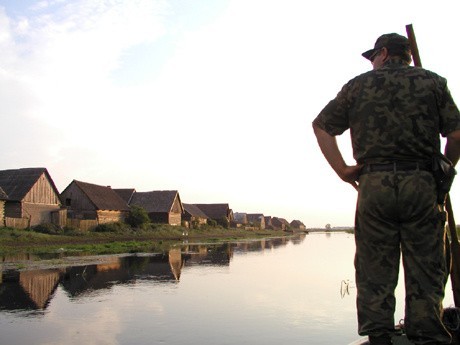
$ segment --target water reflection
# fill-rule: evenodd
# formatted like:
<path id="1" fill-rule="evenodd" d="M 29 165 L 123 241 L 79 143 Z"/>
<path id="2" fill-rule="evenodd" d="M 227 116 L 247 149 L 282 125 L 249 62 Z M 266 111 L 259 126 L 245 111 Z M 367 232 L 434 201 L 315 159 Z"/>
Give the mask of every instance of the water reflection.
<path id="1" fill-rule="evenodd" d="M 40 270 L 24 271 L 20 272 L 16 271 L 11 271 L 3 272 L 0 287 L 0 309 L 8 310 L 25 309 L 45 309 L 49 303 L 61 279 L 64 270 L 52 269 L 54 270 Z"/>
<path id="2" fill-rule="evenodd" d="M 187 244 L 175 247 L 165 254 L 142 254 L 111 257 L 100 264 L 68 267 L 60 269 L 26 270 L 9 270 L 0 272 L 0 310 L 45 310 L 51 301 L 58 286 L 61 286 L 68 296 L 72 298 L 93 294 L 96 290 L 110 289 L 118 285 L 134 284 L 141 280 L 149 280 L 164 284 L 179 284 L 182 270 L 188 266 L 229 266 L 235 252 L 242 254 L 275 249 L 288 243 L 299 244 L 303 241 L 306 235 L 302 234 L 291 238 L 280 238 L 266 239 L 259 241 L 247 241 L 215 245 L 203 244 L 197 245 Z M 15 258 L 19 260 L 37 260 L 35 256 L 26 255 Z M 13 257 L 4 258 L 3 261 L 13 261 Z"/>

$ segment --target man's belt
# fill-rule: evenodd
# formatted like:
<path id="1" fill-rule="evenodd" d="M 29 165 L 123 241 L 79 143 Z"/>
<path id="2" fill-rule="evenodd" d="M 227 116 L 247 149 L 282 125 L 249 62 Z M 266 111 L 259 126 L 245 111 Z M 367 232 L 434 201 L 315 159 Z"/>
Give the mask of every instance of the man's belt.
<path id="1" fill-rule="evenodd" d="M 365 164 L 361 170 L 361 174 L 364 174 L 374 172 L 389 172 L 412 171 L 420 170 L 427 171 L 433 171 L 432 163 L 424 162 L 396 161 L 398 162 L 386 163 L 381 163 Z"/>

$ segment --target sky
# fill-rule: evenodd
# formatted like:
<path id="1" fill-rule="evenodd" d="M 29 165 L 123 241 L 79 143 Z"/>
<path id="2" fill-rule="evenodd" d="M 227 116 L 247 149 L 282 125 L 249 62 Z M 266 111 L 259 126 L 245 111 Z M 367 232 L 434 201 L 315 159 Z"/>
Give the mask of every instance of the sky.
<path id="1" fill-rule="evenodd" d="M 61 193 L 73 180 L 120 188 L 134 188 L 138 191 L 178 190 L 183 203 L 228 203 L 234 212 L 259 213 L 303 222 L 308 227 L 353 226 L 356 191 L 337 177 L 320 152 L 310 123 L 348 80 L 371 69 L 371 64 L 360 55 L 371 48 L 379 35 L 392 32 L 405 34 L 405 25 L 413 24 L 423 66 L 447 78 L 454 99 L 460 99 L 460 76 L 458 35 L 460 28 L 457 17 L 460 7 L 459 1 L 390 0 L 380 3 L 358 0 L 338 0 L 309 1 L 299 0 L 66 0 L 33 1 L 0 0 L 0 170 L 33 167 L 46 167 Z M 348 131 L 337 139 L 346 161 L 354 164 Z M 460 185 L 457 181 L 451 192 L 454 212 L 460 212 Z"/>

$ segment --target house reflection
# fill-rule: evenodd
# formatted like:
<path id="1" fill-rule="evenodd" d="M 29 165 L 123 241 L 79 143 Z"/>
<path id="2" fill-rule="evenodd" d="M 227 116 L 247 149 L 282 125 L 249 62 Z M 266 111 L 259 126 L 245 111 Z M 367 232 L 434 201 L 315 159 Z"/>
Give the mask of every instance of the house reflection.
<path id="1" fill-rule="evenodd" d="M 217 245 L 186 245 L 174 247 L 167 254 L 142 254 L 126 256 L 114 256 L 100 264 L 81 266 L 76 266 L 59 269 L 33 270 L 16 271 L 16 270 L 0 271 L 0 310 L 42 310 L 46 309 L 53 297 L 59 285 L 72 298 L 78 298 L 93 293 L 98 290 L 109 289 L 116 285 L 129 284 L 134 284 L 138 281 L 152 280 L 159 283 L 172 284 L 179 283 L 182 271 L 188 266 L 229 266 L 234 253 L 261 251 L 286 245 L 293 239 L 277 238 L 258 241 L 251 241 L 221 244 Z M 298 237 L 293 243 L 299 243 Z"/>
<path id="2" fill-rule="evenodd" d="M 0 284 L 0 308 L 6 310 L 29 309 L 45 309 L 52 297 L 60 281 L 63 270 L 54 269 L 52 270 L 35 270 L 18 272 L 14 271 L 2 272 Z"/>

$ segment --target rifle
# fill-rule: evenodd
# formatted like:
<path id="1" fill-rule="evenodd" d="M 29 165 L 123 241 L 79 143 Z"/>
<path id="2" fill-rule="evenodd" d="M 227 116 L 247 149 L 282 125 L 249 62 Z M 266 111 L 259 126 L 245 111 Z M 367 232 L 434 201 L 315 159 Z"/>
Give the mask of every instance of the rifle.
<path id="1" fill-rule="evenodd" d="M 450 235 L 450 271 L 454 302 L 456 307 L 460 307 L 460 245 L 457 234 L 455 221 L 453 213 L 452 206 L 449 194 L 447 194 L 446 199 L 447 222 Z M 417 67 L 422 67 L 412 23 L 408 25 L 406 25 L 406 30 L 408 37 L 414 64 Z"/>

